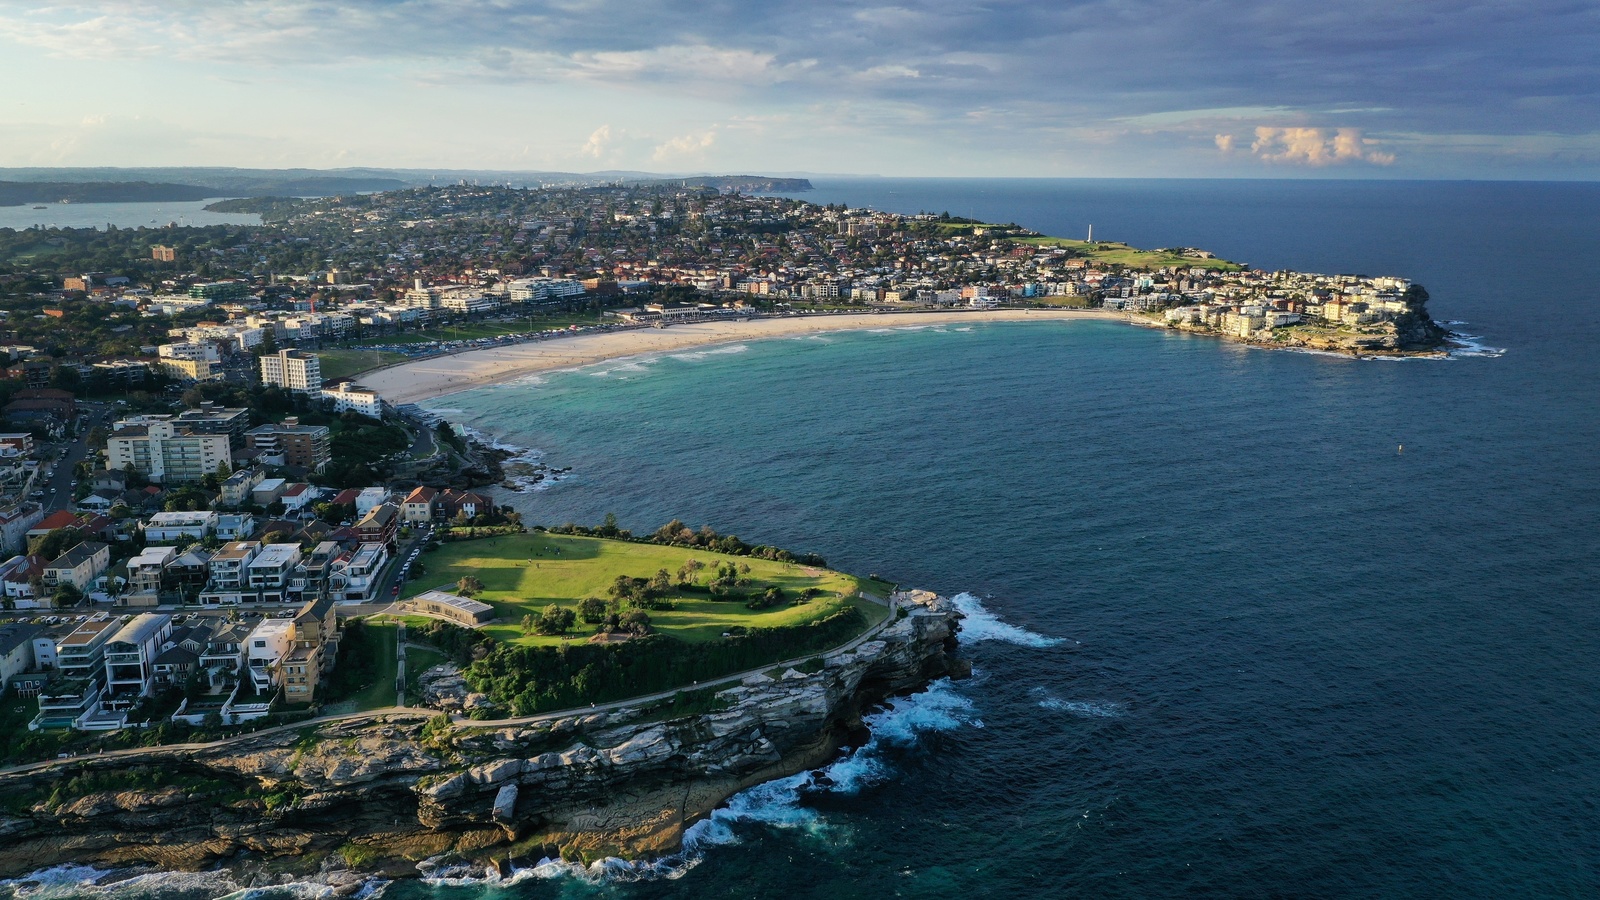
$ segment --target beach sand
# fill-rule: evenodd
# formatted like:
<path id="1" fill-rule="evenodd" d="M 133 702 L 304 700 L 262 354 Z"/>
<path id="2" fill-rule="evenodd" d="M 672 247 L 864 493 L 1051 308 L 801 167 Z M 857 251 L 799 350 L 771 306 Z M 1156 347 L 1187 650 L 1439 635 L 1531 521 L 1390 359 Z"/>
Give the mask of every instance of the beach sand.
<path id="1" fill-rule="evenodd" d="M 540 372 L 574 368 L 617 358 L 666 352 L 725 343 L 837 331 L 970 324 L 978 322 L 1041 320 L 1129 320 L 1127 314 L 1095 310 L 1040 309 L 1016 309 L 920 313 L 819 315 L 708 322 L 575 335 L 466 352 L 396 365 L 357 376 L 361 384 L 374 390 L 391 404 L 415 403 Z"/>

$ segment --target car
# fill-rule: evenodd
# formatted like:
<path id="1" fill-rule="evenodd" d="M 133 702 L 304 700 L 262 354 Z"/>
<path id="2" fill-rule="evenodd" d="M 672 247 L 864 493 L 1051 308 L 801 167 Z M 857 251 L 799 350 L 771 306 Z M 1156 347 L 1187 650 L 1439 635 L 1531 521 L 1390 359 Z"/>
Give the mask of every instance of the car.
<path id="1" fill-rule="evenodd" d="M 400 586 L 396 585 L 392 590 L 392 596 L 397 597 L 400 590 Z"/>

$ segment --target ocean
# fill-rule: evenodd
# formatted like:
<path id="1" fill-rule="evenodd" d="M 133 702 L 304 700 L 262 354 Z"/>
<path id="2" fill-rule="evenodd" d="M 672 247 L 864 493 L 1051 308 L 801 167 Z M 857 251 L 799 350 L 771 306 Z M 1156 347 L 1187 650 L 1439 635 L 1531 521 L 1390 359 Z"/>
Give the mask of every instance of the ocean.
<path id="1" fill-rule="evenodd" d="M 696 830 L 684 855 L 654 866 L 576 873 L 553 864 L 502 879 L 474 871 L 436 870 L 430 879 L 371 886 L 386 898 L 1219 896 L 1410 897 L 1591 896 L 1600 888 L 1600 552 L 1600 423 L 1594 252 L 1600 245 L 1600 185 L 1406 182 L 908 181 L 822 180 L 806 199 L 1013 221 L 1051 234 L 1095 234 L 1144 246 L 1196 245 L 1258 266 L 1408 276 L 1429 288 L 1433 315 L 1472 339 L 1473 348 L 1445 360 L 1365 360 L 1269 350 L 1104 321 L 903 327 L 744 343 L 602 364 L 442 398 L 437 408 L 572 473 L 542 489 L 508 495 L 532 523 L 597 522 L 609 511 L 637 531 L 677 517 L 956 597 L 968 614 L 962 647 L 977 672 L 875 713 L 871 740 L 830 766 L 827 788 L 804 774 L 745 792 Z M 237 885 L 177 879 L 81 888 L 83 873 L 62 873 L 23 896 L 214 896 Z"/>

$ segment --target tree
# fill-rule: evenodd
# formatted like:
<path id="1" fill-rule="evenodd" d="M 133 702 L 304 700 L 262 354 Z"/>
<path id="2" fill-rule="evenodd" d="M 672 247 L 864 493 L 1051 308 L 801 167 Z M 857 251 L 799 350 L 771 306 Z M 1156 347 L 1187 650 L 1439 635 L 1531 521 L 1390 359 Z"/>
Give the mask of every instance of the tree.
<path id="1" fill-rule="evenodd" d="M 600 597 L 587 597 L 579 603 L 579 613 L 583 621 L 587 624 L 598 624 L 605 620 L 608 610 L 608 604 Z"/>
<path id="2" fill-rule="evenodd" d="M 60 583 L 52 596 L 53 605 L 57 608 L 69 608 L 77 605 L 83 598 L 83 593 L 70 583 Z"/>
<path id="3" fill-rule="evenodd" d="M 521 633 L 525 636 L 529 636 L 538 628 L 540 621 L 533 613 L 525 614 L 520 623 Z"/>
<path id="4" fill-rule="evenodd" d="M 671 576 L 665 568 L 661 568 L 650 581 L 648 589 L 652 592 L 663 596 L 671 590 L 672 585 Z"/>
<path id="5" fill-rule="evenodd" d="M 482 582 L 475 576 L 468 575 L 461 578 L 457 584 L 457 593 L 466 597 L 472 597 L 482 592 L 484 589 Z"/>
<path id="6" fill-rule="evenodd" d="M 79 529 L 69 526 L 52 530 L 39 540 L 32 552 L 49 560 L 54 560 L 67 550 L 81 542 L 83 538 Z"/>
<path id="7" fill-rule="evenodd" d="M 680 568 L 678 574 L 679 583 L 684 584 L 692 584 L 699 572 L 705 568 L 705 564 L 699 560 L 694 558 L 689 558 Z"/>
<path id="8" fill-rule="evenodd" d="M 563 634 L 570 630 L 575 623 L 576 617 L 572 610 L 552 603 L 541 612 L 537 626 L 539 633 L 548 635 Z"/>

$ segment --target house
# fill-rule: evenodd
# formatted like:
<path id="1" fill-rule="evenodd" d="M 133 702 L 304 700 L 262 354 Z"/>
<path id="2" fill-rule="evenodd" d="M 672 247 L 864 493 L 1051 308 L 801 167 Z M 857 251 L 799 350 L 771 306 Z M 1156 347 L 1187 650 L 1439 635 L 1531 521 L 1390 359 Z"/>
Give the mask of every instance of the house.
<path id="1" fill-rule="evenodd" d="M 494 506 L 488 498 L 474 492 L 448 489 L 438 495 L 437 504 L 439 517 L 449 520 L 461 518 L 470 519 L 480 514 L 486 514 L 494 510 Z"/>
<path id="2" fill-rule="evenodd" d="M 311 503 L 320 493 L 317 489 L 308 484 L 302 483 L 294 483 L 286 486 L 280 498 L 287 511 L 291 512 L 302 509 Z"/>
<path id="3" fill-rule="evenodd" d="M 225 545 L 210 558 L 208 568 L 208 580 L 199 598 L 201 605 L 236 605 L 249 598 L 248 575 L 248 565 L 260 548 L 260 543 L 253 541 L 233 541 Z"/>
<path id="4" fill-rule="evenodd" d="M 362 543 L 351 553 L 343 554 L 331 564 L 328 577 L 329 594 L 334 600 L 342 602 L 362 602 L 376 598 L 372 595 L 377 589 L 380 575 L 388 559 L 387 546 L 381 543 Z"/>
<path id="5" fill-rule="evenodd" d="M 69 584 L 81 593 L 88 590 L 110 564 L 110 554 L 108 545 L 97 542 L 86 541 L 78 544 L 44 567 L 43 580 L 46 587 L 53 590 L 63 585 Z"/>
<path id="6" fill-rule="evenodd" d="M 226 541 L 244 540 L 251 537 L 255 534 L 257 522 L 254 516 L 249 513 L 222 513 L 217 515 L 215 534 L 219 539 Z"/>
<path id="7" fill-rule="evenodd" d="M 256 505 L 264 507 L 268 506 L 279 499 L 287 487 L 287 480 L 279 478 L 261 480 L 252 491 L 252 500 Z"/>
<path id="8" fill-rule="evenodd" d="M 43 518 L 24 533 L 30 547 L 37 540 L 47 536 L 50 532 L 63 528 L 82 528 L 83 520 L 80 516 L 67 510 L 59 510 Z"/>
<path id="9" fill-rule="evenodd" d="M 157 688 L 181 687 L 186 686 L 191 676 L 200 670 L 200 658 L 209 641 L 211 629 L 203 624 L 184 627 L 175 627 L 163 645 L 154 662 L 154 677 Z"/>
<path id="10" fill-rule="evenodd" d="M 0 554 L 25 551 L 28 532 L 42 522 L 45 517 L 41 504 L 30 502 L 23 502 L 0 510 Z"/>
<path id="11" fill-rule="evenodd" d="M 281 666 L 283 658 L 287 656 L 293 644 L 293 625 L 292 621 L 276 618 L 267 618 L 260 621 L 248 636 L 245 649 L 246 672 L 256 693 L 263 694 L 280 683 Z"/>
<path id="12" fill-rule="evenodd" d="M 401 505 L 403 520 L 408 523 L 421 524 L 431 522 L 434 517 L 434 503 L 439 493 L 436 489 L 423 485 L 414 489 L 406 496 Z"/>
<path id="13" fill-rule="evenodd" d="M 4 694 L 14 678 L 35 667 L 33 638 L 41 630 L 40 626 L 21 623 L 0 624 L 0 694 Z"/>
<path id="14" fill-rule="evenodd" d="M 385 487 L 368 487 L 360 491 L 356 498 L 354 503 L 356 515 L 360 517 L 364 516 L 376 507 L 389 501 L 391 492 Z"/>
<path id="15" fill-rule="evenodd" d="M 389 544 L 393 541 L 399 526 L 400 518 L 399 508 L 392 504 L 386 503 L 372 509 L 355 524 L 354 528 L 358 540 L 363 543 Z"/>
<path id="16" fill-rule="evenodd" d="M 292 620 L 293 632 L 293 647 L 282 663 L 281 668 L 286 701 L 290 703 L 308 703 L 313 701 L 320 678 L 333 668 L 338 656 L 339 631 L 334 602 L 329 597 L 308 602 L 299 609 Z"/>
<path id="17" fill-rule="evenodd" d="M 171 546 L 150 546 L 127 562 L 128 580 L 128 589 L 119 600 L 119 605 L 141 607 L 157 606 L 161 601 L 161 593 L 167 579 L 167 567 L 178 557 L 178 549 Z"/>
<path id="18" fill-rule="evenodd" d="M 48 598 L 35 588 L 36 583 L 42 584 L 44 568 L 48 561 L 42 556 L 32 554 L 25 556 L 16 556 L 0 565 L 0 591 L 14 609 L 33 609 L 50 605 Z"/>
<path id="19" fill-rule="evenodd" d="M 218 693 L 231 689 L 244 665 L 245 649 L 249 635 L 255 627 L 254 623 L 239 622 L 224 624 L 208 638 L 199 658 L 198 664 L 204 674 L 207 693 Z"/>
<path id="20" fill-rule="evenodd" d="M 274 544 L 261 547 L 259 551 L 246 565 L 247 585 L 258 602 L 283 602 L 296 568 L 301 560 L 301 552 L 298 544 Z"/>
<path id="21" fill-rule="evenodd" d="M 144 530 L 147 543 L 186 543 L 203 540 L 217 530 L 218 514 L 210 511 L 176 511 L 155 513 L 145 524 Z"/>
<path id="22" fill-rule="evenodd" d="M 253 491 L 264 479 L 264 474 L 260 469 L 248 468 L 233 473 L 220 485 L 219 504 L 230 507 L 239 507 L 251 500 Z"/>
<path id="23" fill-rule="evenodd" d="M 172 616 L 164 614 L 142 613 L 123 626 L 103 645 L 106 679 L 106 693 L 101 706 L 108 711 L 125 712 L 143 698 L 154 694 L 156 686 L 155 662 L 172 630 Z"/>

